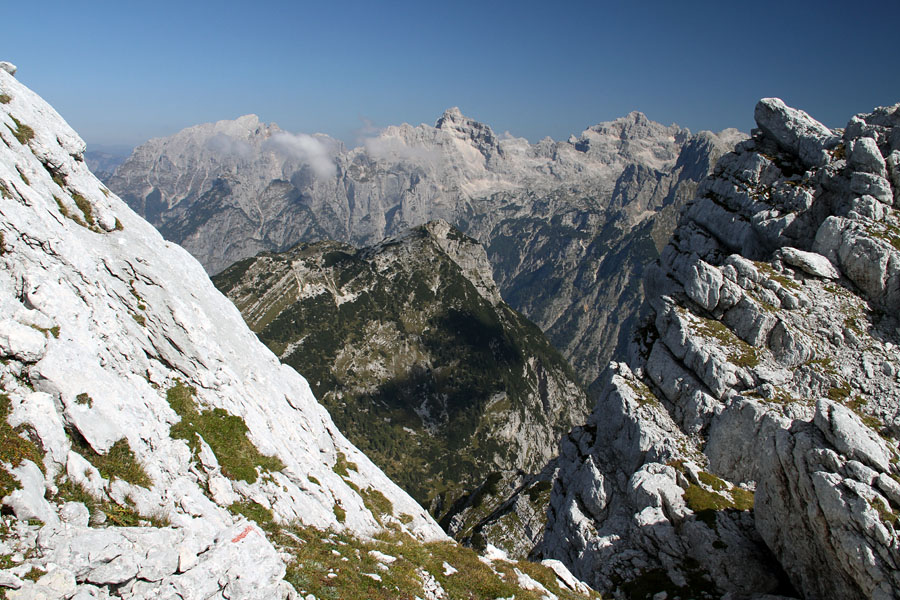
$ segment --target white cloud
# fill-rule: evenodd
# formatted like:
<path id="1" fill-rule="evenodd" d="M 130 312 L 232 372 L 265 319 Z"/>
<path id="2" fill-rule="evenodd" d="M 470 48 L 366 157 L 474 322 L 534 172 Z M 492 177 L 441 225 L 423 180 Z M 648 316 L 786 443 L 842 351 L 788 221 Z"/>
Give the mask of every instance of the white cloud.
<path id="1" fill-rule="evenodd" d="M 250 144 L 243 140 L 232 137 L 224 133 L 220 132 L 207 140 L 206 147 L 211 151 L 222 155 L 235 156 L 244 160 L 251 158 L 253 150 Z"/>
<path id="2" fill-rule="evenodd" d="M 336 168 L 329 147 L 316 137 L 305 134 L 294 134 L 286 132 L 278 132 L 265 142 L 263 148 L 307 164 L 311 167 L 316 176 L 324 178 L 336 176 Z"/>

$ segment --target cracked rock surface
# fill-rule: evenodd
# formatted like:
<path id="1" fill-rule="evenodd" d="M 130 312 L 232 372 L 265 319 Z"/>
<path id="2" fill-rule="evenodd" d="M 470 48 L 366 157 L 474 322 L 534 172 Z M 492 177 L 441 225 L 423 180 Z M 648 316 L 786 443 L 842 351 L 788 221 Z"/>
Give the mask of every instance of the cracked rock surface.
<path id="1" fill-rule="evenodd" d="M 545 468 L 552 483 L 545 528 L 533 554 L 560 560 L 591 585 L 629 598 L 665 591 L 672 597 L 705 597 L 900 598 L 900 452 L 900 330 L 897 318 L 900 289 L 900 227 L 897 180 L 900 151 L 900 104 L 853 117 L 845 129 L 832 130 L 777 99 L 763 99 L 755 109 L 759 129 L 722 159 L 686 208 L 671 240 L 645 279 L 646 313 L 627 361 L 609 365 L 595 410 L 585 425 L 574 429 L 562 442 L 560 455 Z"/>
<path id="2" fill-rule="evenodd" d="M 49 105 L 20 83 L 5 68 L 0 71 L 0 297 L 0 400 L 5 434 L 0 477 L 5 510 L 16 517 L 3 517 L 0 553 L 17 566 L 0 570 L 0 582 L 10 598 L 282 598 L 295 593 L 284 581 L 285 559 L 256 524 L 247 520 L 236 507 L 253 506 L 279 521 L 372 535 L 387 521 L 421 539 L 446 539 L 431 517 L 342 436 L 300 375 L 282 363 L 247 328 L 234 306 L 213 287 L 200 264 L 182 249 L 166 241 L 94 177 L 83 162 L 84 143 Z M 372 488 L 389 500 L 393 514 L 375 514 L 359 491 Z M 257 463 L 242 471 L 226 448 L 238 442 Z M 227 424 L 227 443 L 217 443 L 216 432 L 203 423 Z M 24 576 L 30 568 L 50 572 L 34 582 Z M 337 473 L 341 463 L 353 466 L 343 477 Z"/>

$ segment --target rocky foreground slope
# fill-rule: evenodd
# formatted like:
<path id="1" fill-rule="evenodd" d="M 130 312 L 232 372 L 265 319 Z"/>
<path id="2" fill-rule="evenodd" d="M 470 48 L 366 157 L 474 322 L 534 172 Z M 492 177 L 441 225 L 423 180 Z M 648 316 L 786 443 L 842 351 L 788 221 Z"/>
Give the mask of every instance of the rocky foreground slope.
<path id="1" fill-rule="evenodd" d="M 534 554 L 561 559 L 590 584 L 626 597 L 645 598 L 665 589 L 670 597 L 743 597 L 770 593 L 810 599 L 900 598 L 900 329 L 897 315 L 900 308 L 900 104 L 853 117 L 844 130 L 832 130 L 776 99 L 764 99 L 756 106 L 757 131 L 717 164 L 714 175 L 703 183 L 646 283 L 650 315 L 639 333 L 639 344 L 630 362 L 613 363 L 603 377 L 603 390 L 591 418 L 562 441 L 560 457 L 547 468 L 554 476 L 546 527 Z M 516 513 L 513 505 L 483 524 L 488 531 Z"/>
<path id="2" fill-rule="evenodd" d="M 236 303 L 248 324 L 282 360 L 307 376 L 315 393 L 350 439 L 445 524 L 452 534 L 460 533 L 467 497 L 488 509 L 492 494 L 504 491 L 506 481 L 540 470 L 556 453 L 560 437 L 588 416 L 588 402 L 570 367 L 536 327 L 502 301 L 482 246 L 442 221 L 434 221 L 361 250 L 335 242 L 301 244 L 286 253 L 260 255 L 241 261 L 214 277 L 213 282 Z"/>
<path id="3" fill-rule="evenodd" d="M 212 274 L 261 251 L 283 251 L 300 241 L 334 240 L 365 247 L 437 218 L 444 219 L 485 246 L 504 299 L 540 326 L 574 366 L 585 384 L 592 382 L 619 342 L 620 331 L 631 331 L 631 317 L 641 302 L 640 283 L 644 265 L 655 259 L 672 230 L 678 208 L 721 155 L 744 137 L 733 129 L 716 134 L 663 126 L 636 112 L 615 121 L 598 124 L 562 143 L 546 139 L 536 144 L 492 132 L 491 128 L 450 108 L 434 125 L 389 127 L 350 151 L 328 136 L 293 135 L 251 116 L 192 127 L 168 138 L 151 140 L 137 149 L 108 182 L 110 187 L 159 229 L 165 237 L 186 247 Z"/>
<path id="4" fill-rule="evenodd" d="M 489 599 L 501 595 L 533 598 L 590 594 L 556 562 L 546 566 L 479 559 L 450 542 L 429 515 L 341 435 L 302 377 L 279 361 L 244 324 L 237 309 L 212 286 L 200 264 L 179 247 L 167 242 L 92 175 L 83 161 L 84 144 L 49 105 L 15 80 L 10 63 L 0 63 L 0 439 L 0 595 L 9 598 L 295 598 L 313 591 L 321 597 L 444 597 L 464 588 Z"/>

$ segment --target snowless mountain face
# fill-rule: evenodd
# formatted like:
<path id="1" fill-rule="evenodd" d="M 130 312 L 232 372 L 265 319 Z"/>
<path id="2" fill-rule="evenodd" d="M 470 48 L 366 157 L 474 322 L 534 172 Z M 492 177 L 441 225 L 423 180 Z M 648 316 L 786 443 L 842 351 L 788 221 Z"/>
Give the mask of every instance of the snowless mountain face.
<path id="1" fill-rule="evenodd" d="M 631 363 L 612 363 L 602 378 L 602 391 L 592 417 L 562 440 L 560 456 L 546 469 L 554 475 L 546 526 L 534 555 L 559 558 L 593 586 L 635 598 L 649 598 L 660 591 L 688 598 L 775 594 L 813 598 L 897 598 L 900 594 L 900 321 L 900 104 L 853 117 L 845 129 L 832 131 L 805 114 L 771 98 L 758 102 L 754 136 L 723 157 L 687 208 L 672 239 L 647 277 L 649 318 L 642 324 Z M 489 538 L 518 515 L 515 495 L 505 508 L 480 526 Z"/>
<path id="2" fill-rule="evenodd" d="M 672 228 L 679 204 L 690 196 L 717 157 L 743 137 L 735 130 L 694 135 L 677 126 L 665 127 L 637 113 L 590 128 L 564 142 L 545 140 L 533 145 L 523 139 L 497 135 L 487 126 L 450 109 L 433 126 L 390 126 L 351 151 L 326 136 L 294 135 L 264 124 L 254 116 L 192 127 L 168 138 L 152 140 L 138 148 L 107 183 L 169 239 L 186 247 L 212 274 L 261 251 L 283 251 L 299 241 L 334 240 L 363 247 L 440 217 L 486 246 L 502 296 L 539 325 L 572 363 L 585 383 L 593 380 L 618 342 L 619 330 L 641 301 L 640 278 L 644 264 L 654 259 Z"/>
<path id="3" fill-rule="evenodd" d="M 300 374 L 279 361 L 246 326 L 234 305 L 214 288 L 200 264 L 129 209 L 90 173 L 83 158 L 85 145 L 50 106 L 13 78 L 14 66 L 0 62 L 0 499 L 0 597 L 12 599 L 284 599 L 390 597 L 556 598 L 599 598 L 557 561 L 538 563 L 510 561 L 497 551 L 482 557 L 450 540 L 426 512 L 341 435 Z"/>
<path id="4" fill-rule="evenodd" d="M 253 330 L 282 360 L 307 376 L 315 392 L 350 439 L 445 524 L 445 528 L 455 535 L 464 534 L 464 512 L 489 513 L 493 494 L 509 495 L 504 486 L 525 472 L 537 472 L 556 454 L 559 438 L 588 415 L 588 402 L 570 367 L 536 327 L 501 300 L 482 246 L 442 221 L 434 221 L 362 250 L 334 242 L 303 243 L 283 254 L 264 254 L 239 262 L 212 279 L 234 301 Z M 479 511 L 467 510 L 467 500 L 477 495 Z"/>

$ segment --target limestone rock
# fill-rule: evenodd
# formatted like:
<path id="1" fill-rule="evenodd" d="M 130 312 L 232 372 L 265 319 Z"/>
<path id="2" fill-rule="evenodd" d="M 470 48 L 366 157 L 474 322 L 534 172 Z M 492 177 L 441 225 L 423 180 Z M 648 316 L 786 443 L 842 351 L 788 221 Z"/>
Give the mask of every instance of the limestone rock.
<path id="1" fill-rule="evenodd" d="M 223 485 L 218 497 L 270 509 L 273 521 L 343 529 L 357 535 L 371 535 L 383 527 L 366 505 L 361 490 L 377 490 L 390 504 L 397 527 L 420 539 L 447 539 L 432 518 L 340 433 L 301 376 L 283 364 L 247 328 L 235 307 L 213 287 L 201 266 L 183 250 L 167 242 L 92 175 L 83 161 L 84 143 L 48 104 L 2 69 L 0 91 L 13 100 L 0 106 L 0 231 L 4 240 L 0 259 L 0 379 L 9 425 L 45 470 L 31 460 L 0 466 L 15 489 L 2 499 L 15 515 L 15 528 L 4 523 L 3 547 L 16 546 L 41 571 L 57 564 L 73 574 L 78 585 L 73 597 L 180 597 L 284 598 L 284 559 L 260 529 L 208 498 L 210 474 L 230 477 L 232 499 Z M 251 463 L 244 467 L 191 416 L 191 410 L 226 420 Z M 69 594 L 70 578 L 62 573 L 20 589 L 21 595 L 60 597 L 59 585 Z M 356 465 L 349 482 L 334 471 L 339 459 Z M 11 134 L 17 127 L 11 116 L 34 132 L 24 144 Z M 122 522 L 169 522 L 171 527 L 123 527 Z M 191 448 L 199 433 L 206 443 L 203 459 Z M 198 428 L 179 437 L 177 426 Z M 91 496 L 92 514 L 79 501 Z"/>
<path id="2" fill-rule="evenodd" d="M 834 266 L 827 258 L 822 255 L 789 247 L 782 247 L 779 252 L 781 260 L 787 264 L 796 267 L 813 276 L 831 279 L 838 279 L 840 274 Z"/>
<path id="3" fill-rule="evenodd" d="M 533 554 L 559 560 L 598 589 L 626 597 L 652 580 L 665 596 L 700 597 L 704 592 L 723 597 L 765 597 L 792 586 L 804 598 L 898 598 L 900 555 L 897 427 L 900 422 L 900 387 L 898 363 L 900 290 L 900 221 L 887 205 L 894 201 L 895 143 L 900 137 L 900 105 L 854 116 L 840 138 L 821 124 L 773 98 L 757 104 L 755 136 L 718 161 L 715 174 L 700 185 L 657 265 L 648 270 L 646 316 L 636 335 L 629 366 L 611 363 L 597 406 L 585 427 L 573 430 L 560 446 L 543 536 Z"/>

